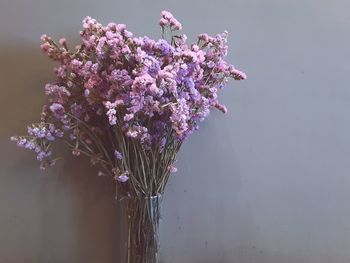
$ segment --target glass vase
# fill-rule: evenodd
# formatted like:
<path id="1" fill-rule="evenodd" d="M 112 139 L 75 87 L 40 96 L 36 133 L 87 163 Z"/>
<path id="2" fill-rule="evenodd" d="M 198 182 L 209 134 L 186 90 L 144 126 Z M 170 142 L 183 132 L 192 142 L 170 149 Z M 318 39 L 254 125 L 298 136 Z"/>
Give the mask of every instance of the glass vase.
<path id="1" fill-rule="evenodd" d="M 158 231 L 159 223 L 161 215 L 160 214 L 160 208 L 162 199 L 162 195 L 159 195 L 147 197 L 129 197 L 127 200 L 127 209 L 128 231 L 127 254 L 127 263 L 158 263 L 158 252 L 159 248 Z"/>

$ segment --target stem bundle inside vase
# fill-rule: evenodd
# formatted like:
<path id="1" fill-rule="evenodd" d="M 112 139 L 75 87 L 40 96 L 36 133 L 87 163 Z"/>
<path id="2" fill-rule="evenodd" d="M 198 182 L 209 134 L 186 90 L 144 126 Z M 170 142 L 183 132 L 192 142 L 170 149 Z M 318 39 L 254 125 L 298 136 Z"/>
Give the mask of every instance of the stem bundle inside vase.
<path id="1" fill-rule="evenodd" d="M 91 17 L 86 17 L 83 21 L 83 28 L 80 34 L 82 43 L 72 49 L 68 47 L 67 41 L 63 38 L 56 42 L 46 35 L 42 36 L 41 49 L 58 64 L 54 69 L 57 79 L 45 85 L 45 93 L 48 97 L 48 103 L 44 105 L 39 121 L 28 126 L 28 135 L 10 137 L 18 146 L 32 150 L 37 154 L 37 158 L 41 163 L 40 167 L 44 169 L 55 164 L 56 160 L 53 153 L 55 144 L 63 143 L 72 150 L 74 156 L 84 155 L 90 158 L 92 164 L 98 166 L 98 176 L 109 176 L 116 186 L 117 199 L 129 199 L 128 211 L 130 231 L 129 258 L 130 262 L 152 262 L 150 254 L 156 255 L 156 243 L 153 237 L 160 216 L 150 217 L 153 213 L 149 201 L 163 194 L 170 175 L 176 171 L 175 163 L 177 154 L 184 141 L 198 128 L 198 124 L 207 117 L 211 109 L 215 108 L 226 113 L 226 107 L 219 103 L 217 92 L 225 86 L 230 78 L 241 80 L 246 78 L 245 74 L 224 60 L 227 55 L 227 32 L 212 37 L 205 33 L 198 35 L 196 43 L 186 44 L 187 36 L 181 33 L 182 25 L 170 12 L 162 11 L 159 23 L 161 27 L 161 39 L 154 40 L 146 36 L 137 38 L 122 24 L 110 23 L 104 26 Z"/>
<path id="2" fill-rule="evenodd" d="M 152 197 L 140 198 L 129 198 L 127 206 L 128 226 L 127 257 L 127 263 L 156 263 L 158 258 L 159 243 L 158 236 L 158 230 L 161 214 L 160 210 L 162 195 L 157 195 Z"/>

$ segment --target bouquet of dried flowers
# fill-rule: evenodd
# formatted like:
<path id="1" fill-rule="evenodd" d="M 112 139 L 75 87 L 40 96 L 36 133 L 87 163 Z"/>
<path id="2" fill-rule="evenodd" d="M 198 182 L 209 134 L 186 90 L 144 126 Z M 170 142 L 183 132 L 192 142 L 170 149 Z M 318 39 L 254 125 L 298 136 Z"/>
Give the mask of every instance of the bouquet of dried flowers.
<path id="1" fill-rule="evenodd" d="M 128 262 L 155 263 L 158 246 L 156 232 L 158 226 L 160 197 L 163 193 L 170 174 L 177 170 L 174 164 L 178 152 L 182 144 L 208 115 L 211 109 L 216 108 L 225 113 L 227 108 L 218 102 L 217 91 L 223 88 L 229 79 L 241 80 L 246 78 L 245 74 L 224 60 L 227 53 L 227 32 L 212 37 L 201 33 L 196 44 L 186 45 L 186 35 L 180 33 L 182 26 L 170 12 L 162 11 L 160 23 L 162 31 L 162 39 L 154 40 L 148 37 L 134 37 L 124 24 L 109 23 L 106 27 L 90 17 L 83 19 L 83 29 L 80 33 L 83 42 L 71 51 L 63 38 L 56 42 L 46 35 L 42 36 L 41 48 L 50 58 L 59 63 L 55 69 L 56 77 L 55 81 L 45 86 L 45 92 L 48 97 L 48 103 L 43 106 L 40 121 L 28 126 L 28 134 L 24 136 L 15 136 L 11 138 L 17 145 L 35 151 L 43 169 L 55 164 L 56 159 L 52 157 L 53 146 L 57 143 L 65 143 L 72 151 L 72 155 L 85 155 L 91 159 L 91 163 L 100 167 L 98 174 L 110 176 L 115 180 L 117 197 L 128 199 L 129 238 L 128 243 Z"/>

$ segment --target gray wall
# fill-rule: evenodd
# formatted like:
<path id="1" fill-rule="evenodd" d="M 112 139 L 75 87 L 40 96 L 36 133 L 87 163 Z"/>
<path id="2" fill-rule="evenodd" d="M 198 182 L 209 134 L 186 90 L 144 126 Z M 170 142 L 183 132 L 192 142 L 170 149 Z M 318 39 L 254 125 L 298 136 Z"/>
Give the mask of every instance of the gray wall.
<path id="1" fill-rule="evenodd" d="M 25 124 L 36 119 L 43 101 L 43 86 L 53 78 L 51 71 L 53 64 L 38 50 L 39 36 L 44 32 L 56 38 L 63 36 L 75 42 L 84 16 L 90 15 L 105 23 L 110 21 L 123 22 L 137 35 L 160 36 L 157 24 L 160 11 L 168 8 L 181 21 L 190 38 L 205 31 L 213 34 L 227 29 L 231 32 L 229 60 L 248 73 L 248 80 L 241 83 L 231 82 L 221 97 L 230 110 L 228 115 L 213 113 L 183 148 L 178 159 L 179 172 L 172 177 L 164 202 L 161 232 L 161 253 L 165 263 L 256 263 L 350 263 L 350 160 L 350 21 L 348 0 L 225 0 L 122 1 L 60 0 L 0 0 L 0 88 L 0 263 L 71 263 L 120 262 L 122 240 L 120 236 L 125 230 L 119 208 L 113 199 L 113 186 L 107 178 L 98 178 L 87 162 L 77 166 L 68 153 L 55 169 L 45 173 L 40 172 L 32 154 L 19 149 L 7 141 L 10 135 L 23 132 Z"/>

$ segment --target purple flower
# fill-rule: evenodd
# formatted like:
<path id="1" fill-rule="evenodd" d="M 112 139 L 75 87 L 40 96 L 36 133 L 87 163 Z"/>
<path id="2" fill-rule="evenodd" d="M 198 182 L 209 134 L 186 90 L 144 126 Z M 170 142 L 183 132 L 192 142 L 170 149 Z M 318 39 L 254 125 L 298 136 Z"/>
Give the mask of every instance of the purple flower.
<path id="1" fill-rule="evenodd" d="M 160 66 L 158 61 L 154 59 L 152 59 L 152 61 L 149 66 L 148 69 L 148 74 L 154 78 L 156 77 L 160 69 Z"/>
<path id="2" fill-rule="evenodd" d="M 172 55 L 172 54 L 174 51 L 174 49 L 166 40 L 162 39 L 160 40 L 156 43 L 156 47 L 163 56 L 167 56 Z"/>
<path id="3" fill-rule="evenodd" d="M 50 96 L 52 101 L 57 102 L 55 103 L 63 104 L 67 102 L 69 97 L 71 96 L 71 94 L 64 86 L 60 86 L 51 84 L 46 84 L 45 89 L 45 91 L 46 95 Z"/>
<path id="4" fill-rule="evenodd" d="M 160 142 L 160 147 L 159 148 L 161 153 L 163 151 L 167 141 L 168 140 L 164 137 L 163 137 Z"/>
<path id="5" fill-rule="evenodd" d="M 128 137 L 133 138 L 137 138 L 138 136 L 138 132 L 135 130 L 129 130 L 126 134 Z"/>
<path id="6" fill-rule="evenodd" d="M 195 84 L 194 83 L 193 78 L 189 77 L 185 79 L 185 84 L 190 90 L 195 88 Z"/>
<path id="7" fill-rule="evenodd" d="M 108 102 L 105 102 L 105 107 L 108 109 L 106 114 L 108 117 L 109 122 L 112 126 L 117 124 L 116 110 L 115 107 L 117 106 L 116 103 L 111 103 L 110 101 L 106 101 Z"/>
<path id="8" fill-rule="evenodd" d="M 65 111 L 64 107 L 60 104 L 58 103 L 55 103 L 51 104 L 49 108 L 51 111 L 56 117 L 56 118 L 60 118 L 64 115 Z"/>
<path id="9" fill-rule="evenodd" d="M 123 183 L 127 182 L 129 179 L 128 174 L 129 173 L 125 172 L 119 176 L 116 176 L 115 179 L 120 182 Z"/>
<path id="10" fill-rule="evenodd" d="M 50 156 L 52 153 L 49 151 L 50 152 L 40 151 L 37 156 L 37 160 L 42 161 L 46 158 Z"/>
<path id="11" fill-rule="evenodd" d="M 115 150 L 114 153 L 115 158 L 118 160 L 122 160 L 122 154 L 117 150 Z"/>
<path id="12" fill-rule="evenodd" d="M 77 117 L 81 117 L 83 113 L 84 112 L 83 107 L 82 105 L 78 104 L 76 102 L 71 105 L 70 110 L 72 114 L 73 115 Z"/>

